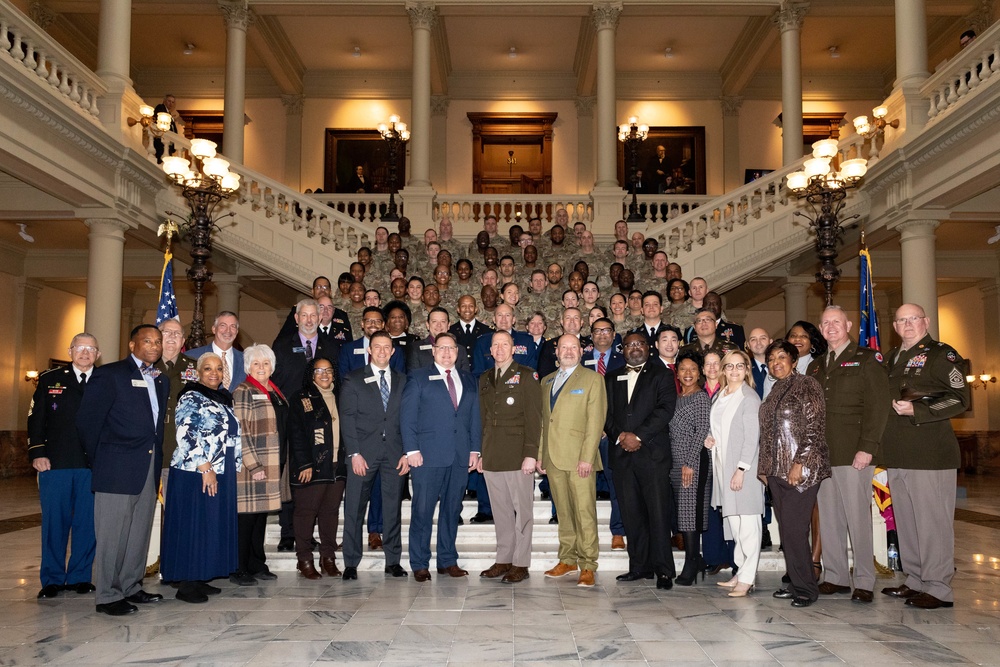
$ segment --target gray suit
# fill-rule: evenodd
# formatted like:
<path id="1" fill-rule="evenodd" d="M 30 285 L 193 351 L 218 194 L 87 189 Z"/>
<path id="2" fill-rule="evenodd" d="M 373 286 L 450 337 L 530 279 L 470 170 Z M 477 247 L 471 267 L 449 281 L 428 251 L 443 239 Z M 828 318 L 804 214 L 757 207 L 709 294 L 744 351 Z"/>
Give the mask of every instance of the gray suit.
<path id="1" fill-rule="evenodd" d="M 386 371 L 390 389 L 387 409 L 383 408 L 378 376 L 370 364 L 354 370 L 345 376 L 339 399 L 342 441 L 348 457 L 347 464 L 347 481 L 344 505 L 343 549 L 345 566 L 357 567 L 362 557 L 362 526 L 374 478 L 380 471 L 384 522 L 383 552 L 386 566 L 399 564 L 401 553 L 401 501 L 402 483 L 395 466 L 404 453 L 400 429 L 400 409 L 402 392 L 406 382 L 406 376 L 390 369 Z M 353 455 L 362 455 L 369 467 L 363 477 L 353 473 Z"/>

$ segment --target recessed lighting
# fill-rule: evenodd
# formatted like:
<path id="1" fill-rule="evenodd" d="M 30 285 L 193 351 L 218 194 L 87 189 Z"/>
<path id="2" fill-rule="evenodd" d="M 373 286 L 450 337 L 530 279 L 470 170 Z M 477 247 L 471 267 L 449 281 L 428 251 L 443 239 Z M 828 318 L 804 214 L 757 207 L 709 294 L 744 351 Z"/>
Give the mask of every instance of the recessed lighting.
<path id="1" fill-rule="evenodd" d="M 509 49 L 508 53 L 508 57 L 512 59 L 516 58 L 518 55 L 517 51 L 515 46 L 511 46 Z"/>
<path id="2" fill-rule="evenodd" d="M 360 46 L 355 46 L 352 53 L 352 57 L 357 58 L 361 57 L 361 50 Z"/>
<path id="3" fill-rule="evenodd" d="M 183 54 L 188 56 L 193 54 L 193 53 L 195 49 L 195 45 L 192 43 L 186 43 L 185 48 L 183 52 Z"/>
<path id="4" fill-rule="evenodd" d="M 835 59 L 840 57 L 839 47 L 835 45 L 828 47 L 828 51 L 831 59 Z"/>
<path id="5" fill-rule="evenodd" d="M 673 48 L 668 46 L 664 50 L 664 56 L 666 59 L 670 59 L 674 57 L 674 55 Z"/>

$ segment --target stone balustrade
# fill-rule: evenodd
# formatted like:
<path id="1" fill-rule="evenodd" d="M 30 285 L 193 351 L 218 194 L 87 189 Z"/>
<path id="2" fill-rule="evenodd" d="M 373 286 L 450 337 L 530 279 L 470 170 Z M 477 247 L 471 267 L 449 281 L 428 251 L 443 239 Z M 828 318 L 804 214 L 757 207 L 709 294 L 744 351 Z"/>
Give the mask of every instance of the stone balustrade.
<path id="1" fill-rule="evenodd" d="M 85 66 L 8 0 L 0 0 L 0 62 L 19 68 L 29 75 L 33 74 L 39 83 L 68 105 L 95 121 L 98 115 L 98 99 L 107 93 L 107 89 L 102 80 Z"/>
<path id="2" fill-rule="evenodd" d="M 1000 21 L 979 36 L 925 81 L 921 88 L 921 95 L 928 100 L 928 119 L 932 122 L 951 111 L 965 99 L 990 80 L 1000 79 L 997 73 L 1000 68 Z"/>

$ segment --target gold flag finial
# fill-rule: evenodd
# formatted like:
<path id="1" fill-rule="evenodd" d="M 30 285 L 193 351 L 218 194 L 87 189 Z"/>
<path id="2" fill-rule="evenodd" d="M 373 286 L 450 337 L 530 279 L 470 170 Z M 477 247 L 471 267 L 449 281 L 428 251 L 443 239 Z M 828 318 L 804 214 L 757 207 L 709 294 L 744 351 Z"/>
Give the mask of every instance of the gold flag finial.
<path id="1" fill-rule="evenodd" d="M 166 252 L 170 253 L 171 251 L 172 238 L 178 234 L 178 228 L 177 224 L 167 219 L 165 222 L 159 225 L 157 233 L 158 237 L 166 235 Z"/>

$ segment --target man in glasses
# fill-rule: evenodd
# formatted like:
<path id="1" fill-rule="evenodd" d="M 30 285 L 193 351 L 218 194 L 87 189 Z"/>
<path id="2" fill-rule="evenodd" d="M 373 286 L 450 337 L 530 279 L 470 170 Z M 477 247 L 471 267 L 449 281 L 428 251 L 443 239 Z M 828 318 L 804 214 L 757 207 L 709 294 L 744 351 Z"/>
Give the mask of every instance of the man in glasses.
<path id="1" fill-rule="evenodd" d="M 885 359 L 889 377 L 888 397 L 891 401 L 878 459 L 887 468 L 900 546 L 900 555 L 907 578 L 904 585 L 882 589 L 884 594 L 906 600 L 906 605 L 922 609 L 953 607 L 954 594 L 950 584 L 954 574 L 954 518 L 957 469 L 961 464 L 960 450 L 949 419 L 964 413 L 971 400 L 964 368 L 965 362 L 951 346 L 933 339 L 928 332 L 929 318 L 918 304 L 904 304 L 896 310 L 893 326 L 902 341 L 900 347 L 892 350 Z"/>

